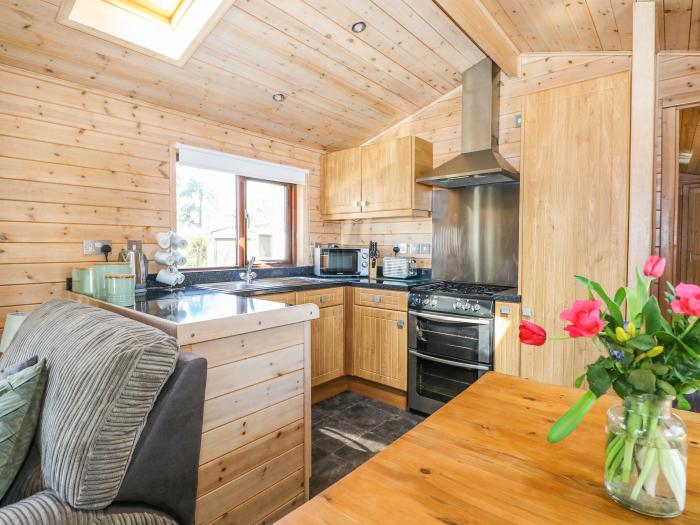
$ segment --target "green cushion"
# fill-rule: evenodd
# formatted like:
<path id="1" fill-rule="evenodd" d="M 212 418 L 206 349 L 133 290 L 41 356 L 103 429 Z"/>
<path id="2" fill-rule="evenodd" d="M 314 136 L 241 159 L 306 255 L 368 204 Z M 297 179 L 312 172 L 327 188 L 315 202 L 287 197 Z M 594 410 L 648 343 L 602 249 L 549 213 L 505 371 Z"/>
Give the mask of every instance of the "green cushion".
<path id="1" fill-rule="evenodd" d="M 46 360 L 44 358 L 35 365 L 25 368 L 0 382 L 0 499 L 4 496 L 20 469 L 31 446 L 39 417 L 43 394 L 47 379 Z"/>

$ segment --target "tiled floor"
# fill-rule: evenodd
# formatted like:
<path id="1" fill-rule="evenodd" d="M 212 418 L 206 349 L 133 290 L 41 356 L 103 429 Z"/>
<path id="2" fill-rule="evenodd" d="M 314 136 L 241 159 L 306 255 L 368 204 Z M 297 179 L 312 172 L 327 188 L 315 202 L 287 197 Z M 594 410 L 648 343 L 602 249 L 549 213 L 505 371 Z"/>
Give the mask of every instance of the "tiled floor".
<path id="1" fill-rule="evenodd" d="M 424 419 L 422 416 L 408 412 L 352 392 L 344 392 L 312 406 L 312 477 L 310 483 L 310 492 L 312 497 L 349 473 Z"/>

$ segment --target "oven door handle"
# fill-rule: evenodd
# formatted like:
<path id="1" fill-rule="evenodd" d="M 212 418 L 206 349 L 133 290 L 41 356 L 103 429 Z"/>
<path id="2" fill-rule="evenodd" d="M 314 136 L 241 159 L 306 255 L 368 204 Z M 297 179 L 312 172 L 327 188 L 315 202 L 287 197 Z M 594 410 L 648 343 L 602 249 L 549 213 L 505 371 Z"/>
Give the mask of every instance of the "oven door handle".
<path id="1" fill-rule="evenodd" d="M 458 324 L 490 324 L 491 319 L 472 318 L 466 318 L 447 316 L 426 313 L 420 312 L 412 312 L 408 312 L 418 318 L 424 318 L 426 319 L 443 321 Z"/>
<path id="2" fill-rule="evenodd" d="M 420 353 L 414 350 L 409 349 L 409 353 L 419 358 L 439 363 L 457 367 L 467 369 L 489 371 L 490 369 L 488 366 L 471 364 L 452 361 L 435 357 Z"/>

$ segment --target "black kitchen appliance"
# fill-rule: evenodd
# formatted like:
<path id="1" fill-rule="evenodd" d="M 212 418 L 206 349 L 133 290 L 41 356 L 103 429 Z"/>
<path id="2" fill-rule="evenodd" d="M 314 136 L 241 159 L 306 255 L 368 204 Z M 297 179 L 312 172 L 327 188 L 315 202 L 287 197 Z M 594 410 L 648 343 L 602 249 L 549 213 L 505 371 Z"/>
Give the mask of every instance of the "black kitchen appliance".
<path id="1" fill-rule="evenodd" d="M 408 352 L 409 369 L 408 382 L 408 405 L 410 409 L 425 413 L 432 413 L 468 387 L 486 372 L 493 369 L 493 326 L 496 294 L 509 290 L 509 286 L 477 284 L 443 281 L 415 287 L 409 295 Z"/>

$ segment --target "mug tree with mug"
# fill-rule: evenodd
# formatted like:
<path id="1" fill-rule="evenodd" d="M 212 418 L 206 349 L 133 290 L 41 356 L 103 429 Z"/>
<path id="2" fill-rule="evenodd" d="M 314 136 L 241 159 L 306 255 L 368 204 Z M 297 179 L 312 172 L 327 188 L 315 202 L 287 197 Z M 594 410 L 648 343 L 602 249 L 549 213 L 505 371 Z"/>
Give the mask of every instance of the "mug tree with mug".
<path id="1" fill-rule="evenodd" d="M 185 277 L 177 268 L 185 265 L 187 261 L 185 257 L 177 250 L 187 247 L 187 240 L 182 237 L 172 230 L 167 232 L 160 232 L 156 234 L 156 241 L 158 245 L 163 251 L 157 251 L 153 259 L 160 264 L 167 267 L 158 271 L 156 278 L 157 281 L 172 287 L 181 285 L 184 281 Z"/>

